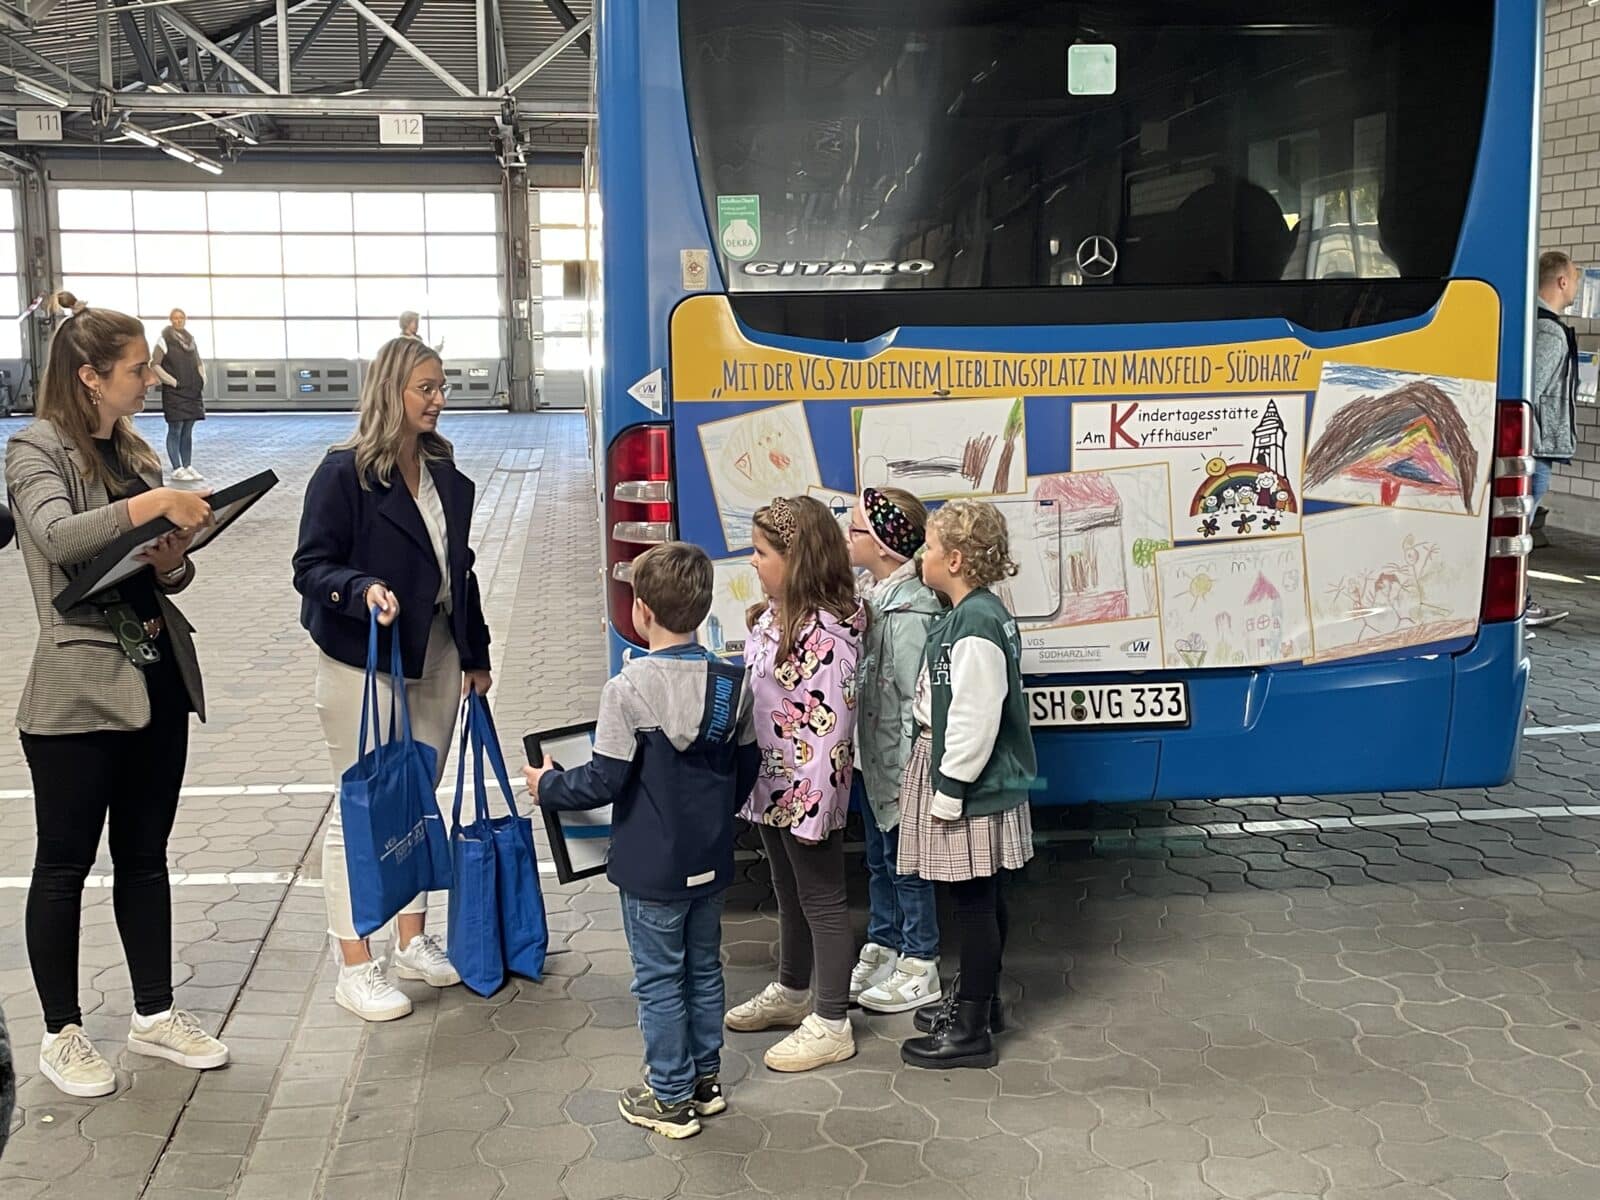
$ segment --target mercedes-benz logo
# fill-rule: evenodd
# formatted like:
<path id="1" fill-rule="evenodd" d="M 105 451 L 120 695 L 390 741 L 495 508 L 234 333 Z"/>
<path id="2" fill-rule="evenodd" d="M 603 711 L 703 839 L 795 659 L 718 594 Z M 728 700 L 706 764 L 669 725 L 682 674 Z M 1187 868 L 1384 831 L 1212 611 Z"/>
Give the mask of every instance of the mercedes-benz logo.
<path id="1" fill-rule="evenodd" d="M 1110 239 L 1100 235 L 1092 235 L 1081 242 L 1076 251 L 1076 262 L 1081 272 L 1086 276 L 1098 278 L 1108 276 L 1115 270 L 1118 259 L 1118 252 L 1116 246 Z"/>

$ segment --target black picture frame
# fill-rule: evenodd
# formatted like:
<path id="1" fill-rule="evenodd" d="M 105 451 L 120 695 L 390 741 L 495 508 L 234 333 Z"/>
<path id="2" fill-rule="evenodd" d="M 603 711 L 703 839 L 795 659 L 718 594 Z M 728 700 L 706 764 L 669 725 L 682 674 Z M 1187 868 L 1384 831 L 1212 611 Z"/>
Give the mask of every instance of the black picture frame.
<path id="1" fill-rule="evenodd" d="M 605 873 L 610 846 L 611 808 L 607 806 L 599 809 L 570 811 L 541 810 L 558 881 L 564 885 Z M 529 764 L 541 765 L 547 753 L 562 769 L 572 769 L 590 760 L 595 721 L 528 733 L 524 737 L 524 748 Z"/>
<path id="2" fill-rule="evenodd" d="M 52 601 L 58 612 L 65 615 L 98 593 L 112 588 L 146 566 L 136 556 L 159 538 L 176 530 L 177 526 L 165 517 L 160 517 L 139 526 L 120 537 L 75 574 L 72 580 Z M 192 555 L 213 542 L 279 482 L 275 472 L 267 470 L 216 492 L 206 498 L 215 516 L 215 523 L 201 531 L 190 545 L 188 553 Z"/>

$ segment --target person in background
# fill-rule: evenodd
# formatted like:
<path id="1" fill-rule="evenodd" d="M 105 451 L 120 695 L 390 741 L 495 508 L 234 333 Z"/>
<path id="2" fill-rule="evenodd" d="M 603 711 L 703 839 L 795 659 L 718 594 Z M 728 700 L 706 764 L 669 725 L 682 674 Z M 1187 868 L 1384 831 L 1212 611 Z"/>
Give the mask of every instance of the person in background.
<path id="1" fill-rule="evenodd" d="M 779 915 L 779 979 L 725 1014 L 726 1027 L 743 1033 L 791 1027 L 794 1031 L 766 1051 L 763 1062 L 773 1071 L 802 1072 L 853 1057 L 857 1051 L 848 1015 L 850 975 L 855 955 L 847 905 L 843 836 L 853 779 L 856 667 L 867 610 L 857 598 L 848 553 L 835 518 L 821 501 L 805 496 L 776 499 L 753 515 L 753 565 L 768 601 L 752 608 L 745 660 L 750 669 L 757 740 L 762 756 L 760 775 L 740 815 L 757 826 L 771 874 Z"/>
<path id="2" fill-rule="evenodd" d="M 713 567 L 703 549 L 680 542 L 650 549 L 633 563 L 634 621 L 650 652 L 630 659 L 602 690 L 591 762 L 566 772 L 548 758 L 524 772 L 535 803 L 555 811 L 613 807 L 607 876 L 619 890 L 645 1049 L 647 1082 L 624 1091 L 618 1106 L 627 1122 L 675 1139 L 700 1133 L 700 1119 L 726 1110 L 719 1081 L 725 992 L 720 954 L 723 902 L 734 871 L 734 816 L 754 782 L 757 759 L 749 693 L 742 669 L 719 661 L 693 639 L 712 607 Z"/>
<path id="3" fill-rule="evenodd" d="M 29 961 L 46 1022 L 39 1060 L 41 1073 L 66 1096 L 98 1097 L 116 1090 L 116 1073 L 84 1032 L 78 992 L 82 892 L 108 821 L 115 918 L 131 976 L 134 1005 L 127 1050 L 202 1070 L 226 1065 L 229 1051 L 190 1014 L 174 1007 L 168 845 L 185 772 L 191 714 L 204 720 L 204 692 L 190 625 L 170 598 L 190 585 L 196 570 L 186 551 L 194 535 L 212 520 L 211 507 L 199 492 L 161 487 L 160 459 L 133 427 L 154 378 L 142 323 L 121 313 L 84 307 L 64 293 L 57 304 L 72 313 L 54 332 L 39 393 L 38 419 L 11 439 L 5 454 L 5 476 L 39 627 L 39 638 L 16 720 L 32 782 L 38 839 L 25 917 Z M 126 533 L 161 516 L 177 527 L 145 551 L 146 568 L 63 615 L 52 602 L 75 572 Z"/>
<path id="4" fill-rule="evenodd" d="M 192 335 L 186 330 L 186 313 L 181 309 L 173 309 L 169 316 L 169 323 L 161 333 L 151 359 L 151 367 L 161 382 L 164 415 L 168 426 L 167 449 L 175 481 L 202 482 L 204 477 L 192 466 L 194 426 L 206 416 L 203 394 L 206 380 L 204 363 Z"/>
<path id="5" fill-rule="evenodd" d="M 1018 624 L 989 586 L 1017 573 L 1004 516 L 994 505 L 973 499 L 948 502 L 930 518 L 923 562 L 923 580 L 954 606 L 930 630 L 913 709 L 919 731 L 902 783 L 899 870 L 948 885 L 960 934 L 960 974 L 941 1011 L 925 1010 L 927 1035 L 902 1044 L 902 1061 L 921 1068 L 992 1067 L 997 1060 L 993 1037 L 1000 971 L 1008 927 L 1000 873 L 1022 868 L 1033 856 L 1029 795 L 1036 782 L 1037 766 L 1021 672 Z"/>
<path id="6" fill-rule="evenodd" d="M 420 322 L 420 315 L 414 311 L 408 310 L 400 314 L 399 323 L 402 338 L 421 341 L 419 332 Z M 446 339 L 442 338 L 433 348 L 436 352 L 442 354 Z"/>
<path id="7" fill-rule="evenodd" d="M 1570 462 L 1577 452 L 1576 399 L 1578 388 L 1578 357 L 1576 335 L 1561 317 L 1577 297 L 1582 275 L 1567 254 L 1559 251 L 1548 251 L 1540 255 L 1538 266 L 1538 295 L 1533 355 L 1532 388 L 1534 473 L 1532 483 L 1532 519 L 1550 488 L 1554 464 Z M 1525 613 L 1525 623 L 1531 627 L 1546 626 L 1567 618 L 1569 611 L 1555 611 L 1534 601 L 1530 594 Z"/>
<path id="8" fill-rule="evenodd" d="M 914 557 L 923 548 L 928 510 L 907 491 L 866 489 L 853 514 L 848 531 L 851 564 L 873 580 L 865 593 L 869 619 L 859 666 L 858 762 L 866 799 L 863 807 L 869 899 L 867 939 L 851 978 L 851 995 L 864 1009 L 884 1013 L 904 1012 L 941 999 L 938 969 L 939 931 L 934 885 L 915 875 L 901 875 L 896 868 L 901 781 L 915 734 L 912 705 L 930 625 L 943 611 L 937 596 L 923 583 Z"/>
<path id="9" fill-rule="evenodd" d="M 3 1011 L 0 1009 L 0 1160 L 3 1160 L 5 1148 L 8 1138 L 15 1106 L 15 1071 L 13 1054 Z"/>
<path id="10" fill-rule="evenodd" d="M 308 483 L 294 564 L 294 587 L 302 595 L 301 620 L 320 652 L 315 695 L 335 782 L 358 760 L 370 613 L 378 609 L 381 663 L 389 662 L 390 638 L 399 637 L 414 736 L 437 751 L 436 785 L 442 779 L 462 698 L 470 688 L 485 696 L 491 688 L 489 641 L 469 537 L 476 486 L 455 464 L 452 445 L 437 432 L 449 391 L 441 359 L 422 342 L 398 337 L 380 348 L 364 381 L 357 430 L 350 440 L 331 449 Z M 409 1015 L 412 1001 L 393 985 L 354 925 L 340 805 L 336 801 L 324 840 L 322 865 L 330 935 L 338 941 L 343 963 L 335 993 L 336 1003 L 368 1021 L 388 1021 Z M 399 913 L 390 961 L 397 976 L 442 988 L 461 982 L 438 939 L 425 933 L 427 895 L 419 895 Z M 379 675 L 379 712 L 390 704 L 388 674 Z"/>

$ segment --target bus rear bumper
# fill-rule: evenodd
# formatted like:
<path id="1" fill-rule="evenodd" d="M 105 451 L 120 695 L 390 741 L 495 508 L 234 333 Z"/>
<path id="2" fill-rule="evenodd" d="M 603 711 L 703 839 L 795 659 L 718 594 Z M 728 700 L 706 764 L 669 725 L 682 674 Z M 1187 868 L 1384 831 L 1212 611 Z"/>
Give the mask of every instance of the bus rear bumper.
<path id="1" fill-rule="evenodd" d="M 1192 728 L 1164 732 L 1035 730 L 1042 783 L 1035 804 L 1060 805 L 1076 803 L 1415 790 L 1497 786 L 1512 778 L 1520 739 L 1529 666 L 1519 622 L 1485 625 L 1469 650 L 1433 657 L 1212 675 L 1198 672 L 1189 676 Z"/>

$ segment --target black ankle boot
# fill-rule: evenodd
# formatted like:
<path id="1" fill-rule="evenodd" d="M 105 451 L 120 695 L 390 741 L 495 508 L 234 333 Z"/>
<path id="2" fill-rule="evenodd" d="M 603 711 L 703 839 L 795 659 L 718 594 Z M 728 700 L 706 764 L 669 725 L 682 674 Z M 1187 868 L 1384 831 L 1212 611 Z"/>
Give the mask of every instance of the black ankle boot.
<path id="1" fill-rule="evenodd" d="M 942 1001 L 922 1007 L 914 1013 L 914 1026 L 920 1033 L 931 1033 L 941 1014 L 949 1012 L 954 1001 L 955 993 L 953 989 Z M 1006 1027 L 1001 999 L 997 994 L 991 1002 L 989 1025 L 991 1033 L 998 1034 L 1005 1032 Z"/>
<path id="2" fill-rule="evenodd" d="M 965 1068 L 986 1068 L 994 1066 L 998 1059 L 989 1025 L 988 1017 L 993 997 L 976 1000 L 957 999 L 950 1020 L 938 1024 L 929 1036 L 909 1040 L 902 1045 L 901 1056 L 906 1065 L 928 1069 Z"/>

